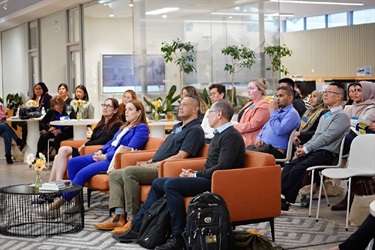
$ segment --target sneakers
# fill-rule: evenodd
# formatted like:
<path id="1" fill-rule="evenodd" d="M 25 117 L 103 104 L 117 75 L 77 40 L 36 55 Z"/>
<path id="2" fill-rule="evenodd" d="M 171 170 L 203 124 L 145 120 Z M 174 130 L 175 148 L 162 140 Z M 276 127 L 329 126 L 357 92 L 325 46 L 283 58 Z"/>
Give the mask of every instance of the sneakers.
<path id="1" fill-rule="evenodd" d="M 114 230 L 115 228 L 122 227 L 124 226 L 126 222 L 125 219 L 125 215 L 123 214 L 114 214 L 110 219 L 102 223 L 94 224 L 94 226 L 96 229 L 108 231 L 110 230 Z"/>
<path id="2" fill-rule="evenodd" d="M 165 244 L 161 245 L 156 247 L 155 250 L 179 250 L 179 249 L 183 250 L 185 246 L 185 242 L 182 236 L 171 236 Z"/>
<path id="3" fill-rule="evenodd" d="M 128 221 L 125 225 L 121 227 L 116 227 L 113 231 L 112 229 L 111 234 L 118 235 L 123 234 L 131 230 L 132 229 L 132 225 L 133 217 L 130 217 Z"/>
<path id="4" fill-rule="evenodd" d="M 284 199 L 281 199 L 281 210 L 284 211 L 288 211 L 289 209 L 290 204 Z"/>
<path id="5" fill-rule="evenodd" d="M 111 237 L 121 242 L 122 243 L 126 243 L 133 242 L 137 240 L 138 236 L 139 233 L 137 232 L 133 229 L 130 230 L 123 234 L 119 235 L 115 234 Z"/>

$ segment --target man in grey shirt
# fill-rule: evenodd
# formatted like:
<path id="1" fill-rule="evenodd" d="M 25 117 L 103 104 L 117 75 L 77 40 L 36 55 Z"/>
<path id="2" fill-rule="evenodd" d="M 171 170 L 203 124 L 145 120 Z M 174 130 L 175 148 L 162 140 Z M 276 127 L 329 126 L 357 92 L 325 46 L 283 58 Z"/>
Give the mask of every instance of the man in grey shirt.
<path id="1" fill-rule="evenodd" d="M 285 166 L 282 172 L 281 189 L 281 210 L 289 210 L 289 203 L 294 203 L 301 185 L 307 168 L 312 166 L 321 165 L 330 165 L 339 152 L 341 140 L 349 132 L 350 124 L 350 119 L 344 111 L 341 104 L 343 99 L 345 96 L 345 91 L 343 86 L 337 83 L 333 83 L 329 85 L 324 93 L 323 99 L 325 104 L 330 110 L 321 117 L 316 131 L 313 137 L 304 145 L 300 145 L 296 152 L 296 159 L 285 165 Z"/>

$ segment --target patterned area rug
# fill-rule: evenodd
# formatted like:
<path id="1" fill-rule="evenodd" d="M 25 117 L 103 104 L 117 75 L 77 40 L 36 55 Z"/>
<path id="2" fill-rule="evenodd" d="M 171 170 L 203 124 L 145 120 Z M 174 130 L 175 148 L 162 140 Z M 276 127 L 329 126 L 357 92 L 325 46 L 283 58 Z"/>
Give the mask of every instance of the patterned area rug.
<path id="1" fill-rule="evenodd" d="M 144 249 L 136 244 L 129 244 L 117 243 L 117 241 L 113 240 L 109 232 L 98 231 L 93 226 L 93 224 L 107 220 L 109 218 L 108 207 L 108 196 L 101 193 L 95 192 L 92 196 L 92 202 L 91 206 L 88 210 L 85 203 L 86 210 L 85 215 L 85 229 L 78 233 L 49 237 L 27 238 L 13 237 L 0 235 L 0 249 L 15 250 L 19 249 L 26 250 L 30 249 L 51 250 L 110 249 L 110 250 L 131 249 Z M 346 239 L 355 229 L 351 228 L 349 232 L 345 232 L 345 226 L 326 219 L 321 219 L 316 223 L 314 218 L 310 218 L 305 214 L 293 212 L 284 212 L 281 217 L 275 219 L 275 224 L 276 244 L 280 245 L 286 249 L 292 249 L 306 247 L 306 249 L 312 249 L 316 246 L 329 243 L 340 242 Z M 249 229 L 263 233 L 267 237 L 271 238 L 271 231 L 268 223 L 260 223 L 236 227 L 236 230 L 247 230 Z"/>

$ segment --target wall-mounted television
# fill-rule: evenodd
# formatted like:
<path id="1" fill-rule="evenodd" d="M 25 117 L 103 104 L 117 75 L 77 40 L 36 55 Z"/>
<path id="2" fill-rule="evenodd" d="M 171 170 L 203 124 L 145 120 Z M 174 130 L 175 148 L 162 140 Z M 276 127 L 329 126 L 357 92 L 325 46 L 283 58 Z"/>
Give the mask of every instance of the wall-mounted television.
<path id="1" fill-rule="evenodd" d="M 135 77 L 135 75 L 140 76 L 143 67 L 146 67 L 146 76 L 145 83 L 148 92 L 165 92 L 165 61 L 162 55 L 146 55 L 146 60 L 143 64 L 139 58 L 131 54 L 102 54 L 102 91 L 104 94 L 109 93 L 123 93 L 126 89 L 131 89 L 137 92 L 142 92 L 142 85 L 141 80 L 136 79 L 143 79 L 140 77 Z"/>

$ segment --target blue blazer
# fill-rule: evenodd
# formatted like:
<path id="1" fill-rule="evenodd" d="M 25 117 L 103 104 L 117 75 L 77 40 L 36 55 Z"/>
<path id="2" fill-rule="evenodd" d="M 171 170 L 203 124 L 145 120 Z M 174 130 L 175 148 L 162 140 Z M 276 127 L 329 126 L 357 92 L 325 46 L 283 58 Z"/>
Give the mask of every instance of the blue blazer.
<path id="1" fill-rule="evenodd" d="M 144 148 L 145 145 L 149 138 L 149 130 L 147 126 L 143 123 L 141 123 L 132 128 L 123 136 L 119 145 L 121 145 L 140 150 Z M 114 155 L 117 148 L 117 147 L 112 146 L 111 144 L 122 130 L 119 130 L 110 141 L 105 144 L 100 150 L 102 150 L 103 154 L 106 154 L 108 160 L 111 161 Z"/>

